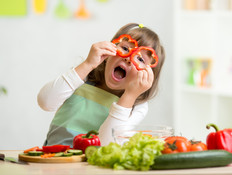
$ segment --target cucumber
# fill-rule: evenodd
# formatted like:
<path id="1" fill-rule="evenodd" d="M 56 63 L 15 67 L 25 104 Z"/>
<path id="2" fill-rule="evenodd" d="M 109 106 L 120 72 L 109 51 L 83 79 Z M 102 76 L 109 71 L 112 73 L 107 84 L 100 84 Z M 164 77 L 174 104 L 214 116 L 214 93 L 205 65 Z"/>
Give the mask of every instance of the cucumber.
<path id="1" fill-rule="evenodd" d="M 61 156 L 66 157 L 70 157 L 74 154 L 72 153 L 65 153 Z"/>
<path id="2" fill-rule="evenodd" d="M 222 166 L 226 166 L 231 163 L 232 163 L 232 155 L 230 152 L 223 150 L 209 150 L 205 151 L 196 151 L 180 153 L 166 154 L 161 155 L 155 158 L 154 162 L 155 162 L 151 167 L 151 169 L 155 170 L 160 169 L 180 169 L 195 168 L 216 167 Z"/>
<path id="3" fill-rule="evenodd" d="M 39 156 L 45 154 L 41 151 L 29 151 L 28 154 L 30 156 Z"/>
<path id="4" fill-rule="evenodd" d="M 72 153 L 74 155 L 82 155 L 83 154 L 82 150 L 74 149 L 72 150 L 68 150 L 68 153 Z"/>
<path id="5" fill-rule="evenodd" d="M 64 154 L 64 152 L 59 152 L 55 154 L 54 157 L 62 157 Z"/>
<path id="6" fill-rule="evenodd" d="M 91 157 L 92 155 L 100 146 L 88 146 L 85 150 L 85 155 L 87 159 Z"/>

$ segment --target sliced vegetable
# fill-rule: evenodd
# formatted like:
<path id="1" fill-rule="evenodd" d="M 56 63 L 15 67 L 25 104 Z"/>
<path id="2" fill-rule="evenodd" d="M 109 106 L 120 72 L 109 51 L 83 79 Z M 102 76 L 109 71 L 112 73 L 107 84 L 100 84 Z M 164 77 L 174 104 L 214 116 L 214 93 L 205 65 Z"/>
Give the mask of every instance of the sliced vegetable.
<path id="1" fill-rule="evenodd" d="M 130 56 L 134 50 L 134 49 L 138 47 L 138 44 L 136 40 L 132 39 L 132 38 L 131 36 L 127 34 L 122 34 L 124 35 L 121 35 L 116 39 L 113 40 L 112 43 L 116 44 L 116 45 L 121 43 L 125 38 L 127 38 L 129 43 L 133 43 L 134 44 L 134 48 L 131 48 L 129 47 L 127 52 L 122 52 L 124 51 L 119 49 L 118 48 L 117 53 L 120 57 L 125 58 Z"/>
<path id="2" fill-rule="evenodd" d="M 75 149 L 72 149 L 68 150 L 68 153 L 72 153 L 74 155 L 82 155 L 83 153 L 83 151 L 81 150 Z"/>
<path id="3" fill-rule="evenodd" d="M 217 131 L 215 132 L 210 133 L 207 137 L 207 139 L 206 143 L 209 150 L 214 149 L 223 149 L 228 151 L 232 153 L 232 128 L 222 129 L 224 130 L 219 130 L 217 126 L 214 124 L 209 124 L 205 127 L 208 129 L 210 129 L 212 127 Z"/>
<path id="4" fill-rule="evenodd" d="M 136 40 L 132 39 L 132 37 L 131 36 L 127 34 L 122 34 L 124 35 L 121 35 L 117 38 L 111 42 L 117 45 L 119 44 L 120 45 L 122 41 L 126 38 L 128 42 L 133 44 L 135 46 L 132 48 L 127 46 L 123 46 L 123 45 L 117 49 L 117 53 L 120 57 L 125 58 L 130 56 L 130 59 L 132 63 L 136 66 L 137 70 L 141 70 L 145 69 L 147 65 L 148 65 L 153 68 L 157 66 L 158 62 L 158 57 L 154 49 L 150 47 L 144 46 L 142 46 L 138 47 L 138 44 Z M 141 52 L 142 50 L 150 52 L 152 60 L 149 60 L 145 61 L 145 60 L 142 56 Z M 149 61 L 149 63 L 146 62 Z M 151 65 L 150 63 L 151 61 Z"/>
<path id="5" fill-rule="evenodd" d="M 55 153 L 46 153 L 42 155 L 41 154 L 41 158 L 48 158 L 56 156 L 55 155 Z"/>
<path id="6" fill-rule="evenodd" d="M 24 153 L 28 153 L 30 151 L 35 151 L 40 148 L 37 146 L 36 146 L 25 150 L 24 149 Z"/>
<path id="7" fill-rule="evenodd" d="M 60 152 L 58 153 L 57 153 L 53 156 L 56 157 L 62 157 L 64 154 L 64 152 Z"/>
<path id="8" fill-rule="evenodd" d="M 40 156 L 44 154 L 42 151 L 29 151 L 28 154 L 30 156 Z"/>
<path id="9" fill-rule="evenodd" d="M 52 145 L 50 146 L 43 146 L 43 152 L 50 153 L 54 153 L 63 152 L 71 148 L 70 147 L 69 145 Z"/>
<path id="10" fill-rule="evenodd" d="M 74 154 L 72 153 L 64 153 L 63 156 L 66 157 L 70 157 Z"/>
<path id="11" fill-rule="evenodd" d="M 100 140 L 98 136 L 97 137 L 98 133 L 98 132 L 94 130 L 89 131 L 87 134 L 80 134 L 74 137 L 73 142 L 73 147 L 74 149 L 78 149 L 83 151 L 83 153 L 85 153 L 85 149 L 89 146 L 93 145 L 96 146 L 101 146 Z"/>
<path id="12" fill-rule="evenodd" d="M 199 151 L 189 152 L 170 154 L 164 154 L 159 156 L 155 158 L 155 163 L 150 168 L 154 170 L 159 169 L 179 169 L 196 168 L 217 167 L 222 166 L 226 166 L 232 163 L 232 155 L 230 152 L 223 150 L 208 150 L 206 151 Z"/>
<path id="13" fill-rule="evenodd" d="M 145 69 L 147 65 L 148 65 L 153 68 L 157 66 L 158 62 L 158 56 L 156 54 L 155 50 L 153 48 L 144 46 L 140 46 L 142 47 L 137 48 L 132 54 L 130 58 L 132 63 L 136 66 L 137 70 L 141 70 Z M 143 50 L 151 52 L 151 56 L 152 60 L 147 60 L 147 61 L 143 58 L 141 51 Z M 149 61 L 149 63 L 148 63 L 146 62 Z M 153 63 L 150 64 L 150 62 L 151 62 Z"/>

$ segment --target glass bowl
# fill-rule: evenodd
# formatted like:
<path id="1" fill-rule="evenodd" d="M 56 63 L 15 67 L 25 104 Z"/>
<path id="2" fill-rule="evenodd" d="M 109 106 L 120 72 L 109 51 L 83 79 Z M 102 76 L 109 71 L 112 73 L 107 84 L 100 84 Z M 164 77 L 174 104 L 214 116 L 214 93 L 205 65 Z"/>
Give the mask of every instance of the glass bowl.
<path id="1" fill-rule="evenodd" d="M 114 139 L 115 142 L 121 145 L 128 141 L 134 134 L 141 132 L 144 134 L 149 135 L 155 138 L 155 139 L 159 139 L 163 140 L 168 137 L 174 135 L 174 130 L 172 127 L 163 125 L 119 125 L 121 126 L 117 126 L 112 129 L 112 135 Z"/>

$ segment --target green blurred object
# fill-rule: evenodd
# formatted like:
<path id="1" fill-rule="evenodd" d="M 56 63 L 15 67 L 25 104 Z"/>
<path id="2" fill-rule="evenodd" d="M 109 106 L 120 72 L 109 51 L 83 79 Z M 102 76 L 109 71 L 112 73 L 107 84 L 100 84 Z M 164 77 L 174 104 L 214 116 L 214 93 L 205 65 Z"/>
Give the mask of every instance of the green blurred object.
<path id="1" fill-rule="evenodd" d="M 188 75 L 187 82 L 189 85 L 195 85 L 196 84 L 195 79 L 196 65 L 194 64 L 196 64 L 194 59 L 188 59 L 187 61 L 188 67 L 188 71 L 189 71 Z"/>
<path id="2" fill-rule="evenodd" d="M 70 18 L 71 17 L 71 13 L 69 9 L 65 4 L 63 1 L 64 0 L 59 0 L 59 2 L 55 9 L 55 15 L 59 18 Z"/>
<path id="3" fill-rule="evenodd" d="M 7 89 L 4 87 L 0 87 L 0 94 L 5 94 L 6 96 L 7 92 Z"/>
<path id="4" fill-rule="evenodd" d="M 195 72 L 194 61 L 193 60 L 189 60 L 189 69 L 188 84 L 190 85 L 194 85 L 195 84 L 194 77 Z"/>
<path id="5" fill-rule="evenodd" d="M 0 0 L 0 15 L 3 16 L 22 16 L 26 15 L 27 11 L 27 0 Z"/>

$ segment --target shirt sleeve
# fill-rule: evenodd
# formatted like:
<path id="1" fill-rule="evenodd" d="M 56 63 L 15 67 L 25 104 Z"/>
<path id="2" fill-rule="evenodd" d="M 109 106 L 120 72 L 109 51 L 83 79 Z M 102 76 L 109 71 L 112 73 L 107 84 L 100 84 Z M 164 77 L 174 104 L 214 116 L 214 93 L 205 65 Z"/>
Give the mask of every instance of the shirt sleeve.
<path id="1" fill-rule="evenodd" d="M 112 128 L 119 125 L 137 125 L 144 119 L 147 114 L 148 110 L 148 103 L 146 102 L 135 106 L 132 111 L 132 108 L 126 108 L 116 104 L 117 103 L 113 103 L 110 110 L 109 115 L 102 125 L 101 126 L 99 130 L 99 136 L 101 143 L 102 146 L 107 145 L 111 142 L 114 142 L 114 139 L 112 135 Z"/>
<path id="2" fill-rule="evenodd" d="M 43 110 L 48 111 L 57 111 L 59 107 L 63 104 L 65 100 L 69 98 L 77 88 L 81 86 L 84 82 L 79 76 L 74 69 L 74 67 L 67 72 L 62 75 L 56 79 L 48 83 L 43 87 L 42 88 L 38 94 L 37 98 L 38 104 Z"/>

